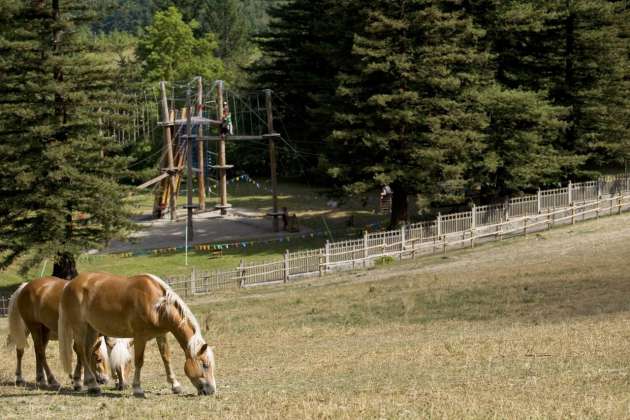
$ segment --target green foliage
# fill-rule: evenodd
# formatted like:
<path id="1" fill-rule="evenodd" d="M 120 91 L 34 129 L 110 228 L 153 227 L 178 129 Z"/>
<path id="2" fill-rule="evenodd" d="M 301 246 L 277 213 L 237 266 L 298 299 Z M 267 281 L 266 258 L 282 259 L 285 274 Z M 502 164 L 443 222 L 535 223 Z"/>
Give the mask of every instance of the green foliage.
<path id="1" fill-rule="evenodd" d="M 371 6 L 364 30 L 355 37 L 353 55 L 356 65 L 340 77 L 341 84 L 337 93 L 345 105 L 336 114 L 337 127 L 331 138 L 337 145 L 336 164 L 330 169 L 350 192 L 356 193 L 387 184 L 391 185 L 394 192 L 392 226 L 406 218 L 406 195 L 421 193 L 440 203 L 458 202 L 463 199 L 467 164 L 472 152 L 481 147 L 479 130 L 484 116 L 472 106 L 471 95 L 484 81 L 480 78 L 480 69 L 487 62 L 487 56 L 470 46 L 484 33 L 473 27 L 471 20 L 460 12 L 449 10 L 449 2 L 417 3 L 410 7 L 393 6 L 383 1 Z"/>
<path id="2" fill-rule="evenodd" d="M 194 21 L 185 24 L 181 13 L 173 6 L 165 11 L 155 13 L 153 24 L 146 28 L 146 32 L 140 39 L 138 50 L 138 55 L 143 61 L 147 79 L 153 81 L 165 80 L 172 81 L 187 81 L 196 76 L 201 76 L 206 79 L 213 80 L 219 77 L 223 70 L 222 62 L 215 56 L 215 51 L 218 47 L 215 37 L 212 33 L 208 33 L 202 38 L 195 38 L 193 30 L 198 24 Z"/>
<path id="3" fill-rule="evenodd" d="M 125 171 L 127 159 L 120 155 L 118 144 L 104 134 L 103 123 L 117 107 L 116 95 L 112 91 L 117 70 L 98 50 L 98 45 L 84 26 L 91 14 L 87 2 L 42 2 L 21 2 L 4 15 L 0 28 L 0 47 L 2 51 L 0 65 L 0 165 L 3 169 L 0 175 L 0 267 L 5 267 L 21 255 L 29 253 L 22 266 L 26 272 L 34 262 L 51 256 L 57 265 L 61 260 L 68 261 L 82 250 L 100 247 L 110 239 L 132 228 L 121 202 L 125 191 L 116 181 Z"/>

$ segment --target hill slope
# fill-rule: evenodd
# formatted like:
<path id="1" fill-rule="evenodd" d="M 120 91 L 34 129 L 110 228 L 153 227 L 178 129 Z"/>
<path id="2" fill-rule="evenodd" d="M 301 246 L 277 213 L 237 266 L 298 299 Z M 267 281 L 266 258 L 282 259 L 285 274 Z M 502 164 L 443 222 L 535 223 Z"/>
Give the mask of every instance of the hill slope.
<path id="1" fill-rule="evenodd" d="M 143 376 L 149 400 L 136 402 L 129 391 L 122 394 L 124 398 L 96 400 L 0 386 L 9 415 L 47 412 L 52 416 L 72 411 L 82 416 L 162 416 L 236 418 L 355 418 L 359 417 L 538 418 L 585 417 L 621 418 L 627 416 L 630 391 L 628 358 L 630 295 L 628 276 L 630 248 L 630 216 L 619 216 L 452 254 L 447 260 L 437 257 L 336 277 L 306 281 L 286 287 L 258 288 L 226 293 L 194 302 L 193 309 L 209 330 L 205 335 L 216 348 L 220 395 L 215 398 L 185 398 L 169 395 L 155 345 L 150 345 Z M 0 374 L 4 383 L 13 377 L 13 355 L 4 354 Z M 26 377 L 33 380 L 32 354 L 29 349 Z M 183 360 L 178 348 L 174 350 L 179 377 Z M 53 369 L 58 369 L 54 342 L 50 351 Z M 99 412 L 82 409 L 99 404 Z"/>

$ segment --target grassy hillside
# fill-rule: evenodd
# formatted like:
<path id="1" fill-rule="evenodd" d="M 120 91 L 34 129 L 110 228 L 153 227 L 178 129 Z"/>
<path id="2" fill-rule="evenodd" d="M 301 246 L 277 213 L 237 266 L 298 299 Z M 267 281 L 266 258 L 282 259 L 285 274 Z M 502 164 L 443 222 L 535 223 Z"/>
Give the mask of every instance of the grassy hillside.
<path id="1" fill-rule="evenodd" d="M 336 277 L 309 280 L 286 287 L 271 287 L 225 292 L 191 302 L 192 309 L 209 328 L 205 335 L 215 348 L 218 366 L 219 396 L 207 398 L 170 395 L 155 344 L 150 344 L 143 374 L 147 400 L 136 401 L 129 390 L 121 393 L 106 387 L 106 396 L 98 398 L 12 387 L 9 383 L 13 378 L 14 354 L 3 352 L 0 374 L 4 418 L 71 416 L 78 418 L 112 417 L 257 418 L 627 418 L 630 407 L 629 345 L 630 285 L 628 278 L 630 247 L 630 216 L 614 217 L 451 254 L 448 258 L 434 257 Z M 183 360 L 180 349 L 175 349 L 177 373 L 191 395 L 194 389 L 183 377 Z M 26 356 L 26 380 L 34 381 L 32 349 Z M 60 371 L 54 342 L 49 351 L 53 369 Z M 6 320 L 1 320 L 0 333 L 6 332 Z"/>

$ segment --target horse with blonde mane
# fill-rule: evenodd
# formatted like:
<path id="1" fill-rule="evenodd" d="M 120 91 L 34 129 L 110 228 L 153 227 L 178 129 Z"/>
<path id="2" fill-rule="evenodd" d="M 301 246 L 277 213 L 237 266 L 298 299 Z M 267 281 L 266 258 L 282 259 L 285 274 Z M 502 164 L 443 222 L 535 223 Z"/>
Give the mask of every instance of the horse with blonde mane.
<path id="1" fill-rule="evenodd" d="M 100 395 L 100 388 L 95 378 L 95 360 L 89 349 L 93 348 L 100 334 L 113 337 L 134 338 L 134 367 L 133 394 L 138 397 L 145 397 L 140 380 L 146 342 L 153 338 L 162 337 L 169 332 L 173 334 L 183 350 L 186 358 L 184 369 L 185 373 L 200 395 L 214 394 L 216 390 L 214 353 L 201 336 L 199 323 L 183 300 L 163 281 L 154 275 L 144 274 L 131 277 L 119 276 L 107 273 L 81 273 L 64 290 L 61 297 L 59 323 L 59 349 L 62 366 L 67 373 L 71 371 L 73 339 L 77 346 L 79 355 L 86 368 L 86 383 L 89 393 Z"/>
<path id="2" fill-rule="evenodd" d="M 130 349 L 133 347 L 133 339 L 127 338 L 116 338 L 106 337 L 105 340 L 107 348 L 112 375 L 112 377 L 116 382 L 116 387 L 119 391 L 125 389 L 127 385 L 126 383 L 131 367 L 133 357 Z"/>
<path id="3" fill-rule="evenodd" d="M 57 333 L 59 313 L 59 303 L 63 289 L 69 281 L 54 277 L 43 277 L 20 285 L 10 298 L 8 311 L 9 327 L 9 334 L 7 338 L 7 344 L 16 348 L 17 365 L 16 372 L 16 385 L 26 384 L 22 375 L 22 359 L 27 343 L 28 334 L 32 336 L 36 361 L 36 384 L 40 387 L 45 387 L 47 382 L 49 387 L 56 388 L 60 386 L 49 366 L 46 359 L 46 348 L 49 341 L 57 339 Z M 92 349 L 92 356 L 96 359 L 97 381 L 103 383 L 107 382 L 108 360 L 107 351 L 102 342 L 98 342 Z M 81 379 L 82 365 L 79 359 L 73 375 L 76 390 L 81 389 Z"/>

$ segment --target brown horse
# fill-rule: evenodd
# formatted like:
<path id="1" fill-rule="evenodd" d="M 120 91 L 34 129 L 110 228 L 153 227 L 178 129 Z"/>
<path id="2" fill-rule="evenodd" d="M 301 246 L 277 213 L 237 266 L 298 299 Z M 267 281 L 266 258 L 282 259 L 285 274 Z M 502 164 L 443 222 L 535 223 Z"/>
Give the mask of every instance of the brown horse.
<path id="1" fill-rule="evenodd" d="M 21 285 L 10 298 L 8 313 L 9 323 L 9 335 L 6 341 L 11 345 L 15 345 L 17 358 L 16 379 L 16 384 L 21 385 L 25 384 L 22 374 L 22 360 L 29 333 L 33 338 L 36 363 L 36 384 L 41 387 L 46 386 L 46 379 L 50 387 L 58 388 L 59 384 L 47 363 L 46 356 L 46 348 L 49 341 L 57 338 L 58 319 L 59 313 L 58 309 L 62 291 L 68 281 L 55 277 L 43 277 Z M 101 383 L 107 382 L 108 360 L 106 348 L 99 343 L 91 349 L 97 363 L 97 380 Z M 75 389 L 81 389 L 81 376 L 82 366 L 79 360 L 73 374 Z"/>
<path id="2" fill-rule="evenodd" d="M 64 289 L 60 304 L 59 329 L 59 348 L 61 362 L 66 372 L 71 371 L 72 355 L 72 341 L 76 341 L 79 355 L 86 367 L 86 382 L 89 393 L 100 394 L 100 388 L 95 379 L 95 359 L 89 351 L 95 344 L 99 334 L 115 337 L 133 338 L 135 368 L 133 386 L 134 396 L 144 397 L 140 382 L 140 377 L 146 342 L 155 337 L 163 336 L 169 332 L 173 334 L 184 351 L 186 359 L 184 371 L 200 395 L 211 395 L 216 391 L 214 354 L 202 338 L 199 324 L 187 305 L 167 284 L 157 277 L 147 274 L 130 277 L 118 276 L 106 273 L 83 273 L 78 276 Z"/>

